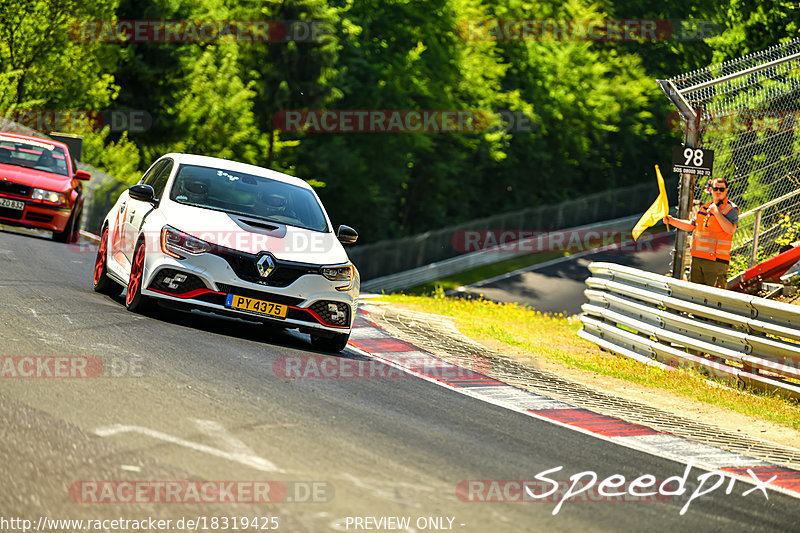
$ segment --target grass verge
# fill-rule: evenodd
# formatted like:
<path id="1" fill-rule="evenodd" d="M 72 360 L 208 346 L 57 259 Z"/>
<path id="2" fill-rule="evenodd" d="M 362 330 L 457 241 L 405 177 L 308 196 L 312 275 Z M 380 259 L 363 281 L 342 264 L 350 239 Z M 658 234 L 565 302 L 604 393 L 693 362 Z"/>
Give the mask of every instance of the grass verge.
<path id="1" fill-rule="evenodd" d="M 549 362 L 625 380 L 644 386 L 663 389 L 678 395 L 743 414 L 761 418 L 796 430 L 800 428 L 800 412 L 797 402 L 774 393 L 755 391 L 739 391 L 710 384 L 705 376 L 693 370 L 667 371 L 646 366 L 633 360 L 601 351 L 595 344 L 583 340 L 576 335 L 581 325 L 576 317 L 544 314 L 516 304 L 497 303 L 484 300 L 470 300 L 444 297 L 440 296 L 385 295 L 379 300 L 409 306 L 420 311 L 454 317 L 460 331 L 473 339 L 494 341 L 515 349 L 509 351 L 531 355 L 510 355 L 519 361 L 531 363 L 534 359 L 533 354 Z"/>

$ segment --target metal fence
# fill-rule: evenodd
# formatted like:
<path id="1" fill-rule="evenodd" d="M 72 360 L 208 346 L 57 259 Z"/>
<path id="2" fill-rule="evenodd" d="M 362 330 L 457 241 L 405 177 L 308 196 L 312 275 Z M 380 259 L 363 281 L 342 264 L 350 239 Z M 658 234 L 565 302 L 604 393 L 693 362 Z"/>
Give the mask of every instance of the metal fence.
<path id="1" fill-rule="evenodd" d="M 412 269 L 368 280 L 361 284 L 361 292 L 395 292 L 448 277 L 480 267 L 531 254 L 537 248 L 536 242 L 542 235 L 528 237 L 490 247 Z M 584 237 L 589 231 L 598 232 L 610 231 L 613 236 L 623 228 L 632 228 L 639 218 L 638 214 L 633 216 L 550 232 L 547 236 L 559 242 L 568 242 L 571 234 L 583 233 Z M 600 248 L 608 248 L 608 244 L 598 240 L 595 247 L 578 252 L 578 256 L 587 253 L 595 253 Z"/>
<path id="2" fill-rule="evenodd" d="M 348 249 L 348 255 L 358 268 L 363 280 L 369 280 L 422 267 L 464 254 L 454 244 L 454 238 L 462 231 L 501 230 L 513 230 L 538 232 L 565 229 L 642 213 L 650 206 L 658 194 L 655 178 L 651 182 L 605 191 L 554 205 L 535 207 L 479 219 L 442 229 L 400 239 L 359 246 Z M 667 180 L 669 193 L 674 196 L 676 180 Z"/>
<path id="3" fill-rule="evenodd" d="M 594 262 L 588 266 L 592 276 L 587 279 L 585 293 L 589 301 L 583 308 L 581 336 L 610 351 L 653 365 L 664 367 L 689 367 L 701 369 L 715 377 L 745 382 L 752 387 L 779 391 L 796 398 L 800 397 L 800 307 L 716 288 L 708 287 L 615 264 Z"/>
<path id="4" fill-rule="evenodd" d="M 696 132 L 697 147 L 714 150 L 714 175 L 728 178 L 730 186 L 729 198 L 740 207 L 741 216 L 738 230 L 734 236 L 731 275 L 756 261 L 764 260 L 778 253 L 781 237 L 788 238 L 792 223 L 800 219 L 800 202 L 792 193 L 800 192 L 800 38 L 714 66 L 683 74 L 669 80 L 680 96 L 671 96 L 678 107 L 684 101 L 697 117 Z M 708 201 L 710 197 L 704 194 L 706 177 L 695 181 L 694 194 L 695 204 Z M 682 110 L 684 132 L 690 140 L 692 114 Z"/>

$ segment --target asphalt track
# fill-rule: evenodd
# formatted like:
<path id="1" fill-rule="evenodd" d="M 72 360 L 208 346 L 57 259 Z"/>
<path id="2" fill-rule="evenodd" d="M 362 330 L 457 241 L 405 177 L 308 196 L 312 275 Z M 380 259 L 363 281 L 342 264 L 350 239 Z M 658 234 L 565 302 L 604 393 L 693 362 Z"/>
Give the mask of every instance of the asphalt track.
<path id="1" fill-rule="evenodd" d="M 594 261 L 612 262 L 664 275 L 669 273 L 675 230 L 670 233 L 663 233 L 636 245 L 631 243 L 613 249 L 591 253 L 583 252 L 516 271 L 511 273 L 470 285 L 452 293 L 473 297 L 480 296 L 493 301 L 519 303 L 547 313 L 562 313 L 569 315 L 581 313 L 581 305 L 587 301 L 584 295 L 585 281 L 590 275 L 587 266 Z"/>
<path id="2" fill-rule="evenodd" d="M 620 446 L 466 396 L 421 379 L 389 377 L 324 379 L 288 378 L 276 370 L 285 358 L 315 355 L 304 335 L 265 329 L 255 324 L 198 314 L 164 313 L 144 317 L 126 311 L 121 300 L 92 293 L 90 277 L 95 253 L 30 236 L 0 231 L 0 353 L 4 363 L 23 356 L 96 358 L 104 363 L 101 376 L 89 378 L 0 378 L 0 519 L 83 519 L 146 518 L 279 517 L 279 531 L 676 531 L 793 531 L 800 517 L 800 502 L 788 495 L 768 490 L 768 500 L 758 490 L 743 497 L 741 483 L 728 495 L 722 489 L 692 502 L 683 516 L 684 497 L 638 502 L 568 500 L 553 514 L 558 502 L 466 502 L 457 489 L 469 480 L 532 480 L 536 474 L 562 466 L 562 470 L 547 477 L 565 480 L 578 472 L 593 471 L 601 479 L 620 474 L 630 481 L 647 473 L 660 480 L 683 475 L 686 466 Z M 277 503 L 192 503 L 156 503 L 146 498 L 134 503 L 92 503 L 81 482 L 138 481 L 283 482 L 289 492 Z M 410 528 L 378 527 L 364 518 L 411 517 Z M 447 517 L 439 528 L 425 528 L 428 517 Z M 355 360 L 364 357 L 351 352 L 337 357 Z M 319 488 L 315 497 L 308 496 L 308 487 Z M 702 472 L 692 471 L 690 483 Z"/>

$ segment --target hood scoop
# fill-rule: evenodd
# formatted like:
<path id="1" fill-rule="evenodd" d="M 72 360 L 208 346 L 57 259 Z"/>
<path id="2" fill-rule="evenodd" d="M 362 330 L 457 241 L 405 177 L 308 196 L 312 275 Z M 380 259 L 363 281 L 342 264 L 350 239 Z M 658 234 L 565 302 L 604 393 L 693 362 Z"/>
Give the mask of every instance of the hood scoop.
<path id="1" fill-rule="evenodd" d="M 250 219 L 231 217 L 241 228 L 247 231 L 264 234 L 280 238 L 284 237 L 286 233 L 286 226 L 282 224 L 272 222 L 264 220 Z"/>

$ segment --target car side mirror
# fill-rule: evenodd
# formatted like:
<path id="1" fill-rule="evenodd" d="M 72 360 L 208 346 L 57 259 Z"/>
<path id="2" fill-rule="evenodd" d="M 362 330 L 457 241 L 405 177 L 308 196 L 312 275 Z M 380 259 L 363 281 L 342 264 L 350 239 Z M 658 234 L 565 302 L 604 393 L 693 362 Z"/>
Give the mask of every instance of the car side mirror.
<path id="1" fill-rule="evenodd" d="M 136 200 L 152 203 L 154 202 L 154 190 L 151 185 L 142 184 L 138 184 L 132 186 L 128 189 L 130 197 Z"/>
<path id="2" fill-rule="evenodd" d="M 340 242 L 344 244 L 351 244 L 356 242 L 358 238 L 358 234 L 356 230 L 348 226 L 344 225 L 340 225 L 337 232 L 337 237 Z"/>
<path id="3" fill-rule="evenodd" d="M 77 170 L 74 175 L 75 178 L 79 180 L 86 181 L 90 180 L 91 176 L 90 173 L 84 170 Z"/>

